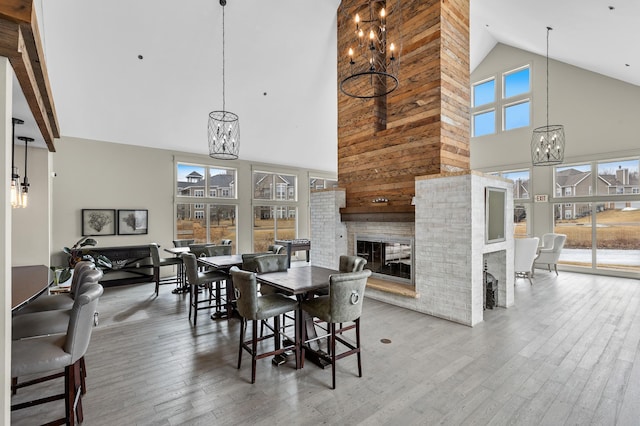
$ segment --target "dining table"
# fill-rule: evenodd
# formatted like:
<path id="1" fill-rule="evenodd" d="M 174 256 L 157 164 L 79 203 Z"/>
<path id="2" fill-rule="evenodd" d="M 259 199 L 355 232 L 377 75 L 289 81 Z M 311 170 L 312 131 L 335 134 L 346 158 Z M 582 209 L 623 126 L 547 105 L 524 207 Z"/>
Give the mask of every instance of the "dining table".
<path id="1" fill-rule="evenodd" d="M 225 318 L 230 319 L 233 314 L 233 287 L 232 278 L 228 271 L 234 266 L 241 267 L 243 262 L 241 254 L 234 254 L 232 255 L 225 255 L 205 257 L 201 257 L 197 258 L 198 263 L 203 266 L 215 269 L 226 273 L 228 277 L 226 280 L 225 292 L 226 296 L 226 309 L 227 310 L 213 313 L 210 318 L 214 319 Z"/>
<path id="2" fill-rule="evenodd" d="M 45 292 L 53 282 L 53 274 L 50 268 L 44 265 L 31 265 L 27 266 L 22 266 L 12 267 L 12 312 L 15 312 Z"/>
<path id="3" fill-rule="evenodd" d="M 291 267 L 285 271 L 273 272 L 258 274 L 256 278 L 259 283 L 269 285 L 284 292 L 285 294 L 294 295 L 299 301 L 313 296 L 314 291 L 323 289 L 329 287 L 330 277 L 333 274 L 339 274 L 341 271 L 323 267 L 311 265 Z M 305 358 L 322 368 L 326 368 L 328 365 L 326 358 L 326 353 L 322 352 L 316 339 L 317 335 L 313 320 L 304 312 L 300 308 L 298 312 L 296 325 L 299 335 L 302 339 L 304 329 L 310 342 L 305 351 Z M 274 363 L 279 364 L 279 360 L 274 360 Z M 296 365 L 302 365 L 299 361 Z"/>

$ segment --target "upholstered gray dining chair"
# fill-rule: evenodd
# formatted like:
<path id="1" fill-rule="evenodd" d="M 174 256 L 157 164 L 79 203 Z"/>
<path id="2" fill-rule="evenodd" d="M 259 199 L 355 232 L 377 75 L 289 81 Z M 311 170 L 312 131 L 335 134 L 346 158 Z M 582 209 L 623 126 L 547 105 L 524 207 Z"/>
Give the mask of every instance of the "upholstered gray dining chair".
<path id="1" fill-rule="evenodd" d="M 64 333 L 67 329 L 72 308 L 77 295 L 83 292 L 83 288 L 89 285 L 97 284 L 102 276 L 102 271 L 95 269 L 86 269 L 78 274 L 77 293 L 73 300 L 69 297 L 66 299 L 72 301 L 70 305 L 60 303 L 61 309 L 53 309 L 27 313 L 14 316 L 12 320 L 12 339 L 15 340 L 31 337 Z M 62 297 L 55 300 L 64 299 Z M 94 322 L 97 323 L 97 317 Z M 49 308 L 53 304 L 49 304 Z"/>
<path id="2" fill-rule="evenodd" d="M 372 274 L 370 270 L 334 274 L 330 276 L 329 294 L 301 301 L 300 308 L 311 316 L 327 323 L 328 327 L 326 336 L 329 340 L 328 352 L 332 367 L 332 388 L 335 389 L 336 361 L 350 355 L 357 354 L 358 374 L 362 378 L 360 327 L 360 320 L 364 298 L 365 289 L 368 277 Z M 302 364 L 304 364 L 304 354 L 307 342 L 306 327 L 302 327 L 304 335 L 302 337 Z M 355 328 L 355 344 L 344 336 L 344 332 Z M 336 341 L 346 346 L 347 350 L 340 353 L 336 353 Z M 345 326 L 342 323 L 352 323 Z M 340 327 L 335 326 L 340 323 Z"/>
<path id="3" fill-rule="evenodd" d="M 295 326 L 295 336 L 292 346 L 281 346 L 279 316 L 285 313 L 293 311 L 297 314 L 298 304 L 296 300 L 277 293 L 259 296 L 257 286 L 256 273 L 241 270 L 234 266 L 230 271 L 233 281 L 238 313 L 241 317 L 238 363 L 238 369 L 241 368 L 242 355 L 244 349 L 251 355 L 252 363 L 251 383 L 255 383 L 256 369 L 256 361 L 263 358 L 278 355 L 292 349 L 295 353 L 296 364 L 298 368 L 299 350 L 299 337 Z M 273 318 L 274 324 L 273 333 L 262 337 L 257 337 L 258 322 Z M 258 342 L 270 338 L 274 338 L 274 350 L 258 353 L 257 346 Z M 248 321 L 252 321 L 252 338 L 245 341 L 246 330 Z"/>
<path id="4" fill-rule="evenodd" d="M 174 247 L 187 247 L 191 244 L 193 244 L 195 243 L 195 239 L 180 239 L 176 240 L 173 240 Z"/>
<path id="5" fill-rule="evenodd" d="M 198 265 L 196 256 L 191 253 L 184 253 L 182 257 L 186 271 L 187 281 L 190 287 L 189 313 L 188 316 L 190 320 L 193 311 L 193 321 L 194 327 L 197 323 L 197 314 L 198 310 L 215 308 L 216 312 L 220 312 L 224 304 L 221 282 L 225 281 L 228 277 L 226 273 L 216 270 L 200 271 Z M 208 300 L 198 301 L 199 287 L 206 288 L 209 292 L 209 296 Z M 215 297 L 215 305 L 212 305 L 212 301 Z M 199 306 L 206 302 L 208 306 Z M 215 288 L 212 286 L 215 282 Z"/>
<path id="6" fill-rule="evenodd" d="M 339 272 L 355 272 L 362 271 L 367 263 L 366 259 L 358 256 L 346 255 L 341 255 L 339 258 Z"/>
<path id="7" fill-rule="evenodd" d="M 38 398 L 28 402 L 12 405 L 11 410 L 14 411 L 61 399 L 65 400 L 65 417 L 51 423 L 73 425 L 77 422 L 83 422 L 82 397 L 85 387 L 84 374 L 81 365 L 89 345 L 93 327 L 93 315 L 97 308 L 99 298 L 103 292 L 101 284 L 91 284 L 84 287 L 75 299 L 68 323 L 66 334 L 48 336 L 12 341 L 11 358 L 12 391 L 54 379 L 60 377 L 64 377 L 64 392 L 48 397 L 42 397 L 41 390 L 36 394 Z M 17 383 L 17 377 L 32 376 L 31 380 L 23 383 Z M 62 369 L 64 373 L 56 372 Z"/>
<path id="8" fill-rule="evenodd" d="M 80 261 L 74 266 L 69 293 L 65 293 L 49 295 L 43 295 L 30 302 L 13 314 L 15 316 L 27 314 L 36 312 L 65 309 L 71 309 L 73 305 L 74 299 L 78 293 L 80 286 L 83 281 L 84 274 L 91 270 L 98 272 L 91 273 L 96 284 L 102 277 L 102 272 L 95 269 L 95 264 L 91 261 Z"/>
<path id="9" fill-rule="evenodd" d="M 205 255 L 209 257 L 216 256 L 220 256 L 231 255 L 231 251 L 232 247 L 231 245 L 209 245 L 211 246 L 206 246 L 203 251 Z"/>

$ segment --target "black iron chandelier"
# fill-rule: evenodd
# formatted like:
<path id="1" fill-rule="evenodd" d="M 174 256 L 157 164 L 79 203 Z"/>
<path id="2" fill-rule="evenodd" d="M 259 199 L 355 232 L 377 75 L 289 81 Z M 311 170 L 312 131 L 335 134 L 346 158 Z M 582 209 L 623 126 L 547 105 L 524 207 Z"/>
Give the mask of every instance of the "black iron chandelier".
<path id="1" fill-rule="evenodd" d="M 553 29 L 547 26 L 547 42 L 546 65 L 546 125 L 541 127 L 535 128 L 532 135 L 531 146 L 532 162 L 533 166 L 545 166 L 554 165 L 562 163 L 564 159 L 565 143 L 564 125 L 549 125 L 549 32 Z"/>
<path id="2" fill-rule="evenodd" d="M 350 15 L 344 19 L 351 20 L 344 24 L 353 27 L 353 37 L 345 54 L 348 65 L 342 67 L 343 71 L 341 78 L 340 89 L 344 94 L 352 97 L 365 99 L 374 98 L 387 95 L 397 88 L 399 84 L 398 76 L 401 39 L 401 25 L 402 15 L 399 0 L 367 0 L 358 5 L 357 0 L 348 3 L 344 9 Z"/>
<path id="3" fill-rule="evenodd" d="M 238 158 L 239 154 L 240 139 L 239 118 L 237 114 L 226 111 L 225 96 L 225 16 L 224 11 L 227 1 L 225 0 L 219 0 L 222 7 L 222 110 L 210 112 L 208 120 L 208 133 L 209 155 L 213 158 L 225 160 L 233 160 Z"/>

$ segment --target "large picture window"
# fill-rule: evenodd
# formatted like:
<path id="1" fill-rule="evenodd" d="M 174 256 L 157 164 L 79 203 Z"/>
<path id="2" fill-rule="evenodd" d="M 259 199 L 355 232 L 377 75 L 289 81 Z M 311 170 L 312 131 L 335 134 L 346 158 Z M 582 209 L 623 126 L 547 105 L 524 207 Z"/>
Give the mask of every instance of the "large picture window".
<path id="1" fill-rule="evenodd" d="M 567 238 L 560 260 L 562 264 L 588 268 L 640 272 L 640 198 L 637 194 L 638 190 L 639 159 L 609 160 L 555 167 L 554 182 L 557 197 L 561 199 L 567 197 L 579 202 L 563 202 L 554 204 L 555 232 L 566 234 Z"/>

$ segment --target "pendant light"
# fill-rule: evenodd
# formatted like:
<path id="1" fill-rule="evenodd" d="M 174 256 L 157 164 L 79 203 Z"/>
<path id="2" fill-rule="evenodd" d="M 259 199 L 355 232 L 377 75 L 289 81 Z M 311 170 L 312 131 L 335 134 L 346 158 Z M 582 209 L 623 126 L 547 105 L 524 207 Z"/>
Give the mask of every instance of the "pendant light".
<path id="1" fill-rule="evenodd" d="M 25 152 L 25 156 L 24 179 L 22 185 L 21 183 L 22 188 L 21 195 L 21 204 L 24 209 L 28 206 L 28 192 L 30 184 L 29 183 L 27 173 L 28 146 L 28 142 L 33 142 L 34 140 L 33 138 L 21 136 L 17 138 L 25 143 L 24 148 Z"/>
<path id="2" fill-rule="evenodd" d="M 226 110 L 225 99 L 225 14 L 224 10 L 228 0 L 219 0 L 222 7 L 222 110 L 210 112 L 208 122 L 208 134 L 209 154 L 212 158 L 224 160 L 234 160 L 238 158 L 240 142 L 239 119 L 238 115 Z"/>
<path id="3" fill-rule="evenodd" d="M 15 208 L 16 207 L 20 207 L 21 203 L 20 190 L 20 178 L 17 167 L 15 165 L 15 124 L 24 124 L 23 120 L 16 118 L 12 118 L 12 162 L 11 185 L 10 189 L 11 199 L 11 206 Z"/>
<path id="4" fill-rule="evenodd" d="M 532 135 L 531 146 L 532 162 L 533 166 L 543 166 L 556 165 L 562 163 L 564 159 L 565 143 L 564 125 L 549 125 L 549 32 L 553 29 L 547 26 L 547 44 L 546 67 L 546 125 L 541 127 L 535 128 Z"/>

